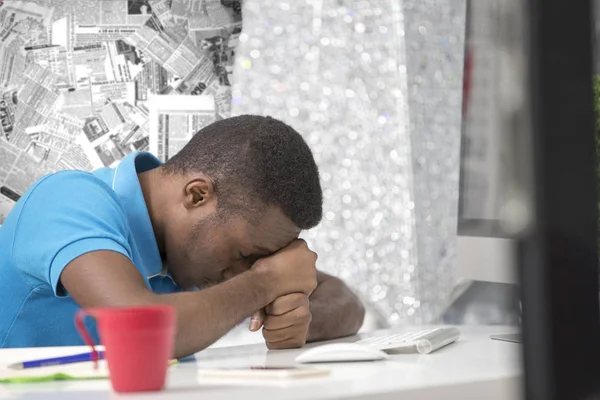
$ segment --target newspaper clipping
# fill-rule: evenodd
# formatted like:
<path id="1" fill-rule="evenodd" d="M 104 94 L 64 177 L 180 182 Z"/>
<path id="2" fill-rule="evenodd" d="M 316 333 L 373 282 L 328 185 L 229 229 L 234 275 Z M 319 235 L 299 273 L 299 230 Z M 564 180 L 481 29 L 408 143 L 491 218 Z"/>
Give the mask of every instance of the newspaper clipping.
<path id="1" fill-rule="evenodd" d="M 66 169 L 92 170 L 96 168 L 113 166 L 133 151 L 151 151 L 164 161 L 176 154 L 198 130 L 217 119 L 229 117 L 231 110 L 231 82 L 236 47 L 242 28 L 242 1 L 238 0 L 12 0 L 0 2 L 0 226 L 18 200 L 37 179 L 46 174 Z"/>
<path id="2" fill-rule="evenodd" d="M 150 104 L 150 151 L 164 162 L 174 155 L 183 147 L 200 128 L 214 122 L 216 115 L 215 101 L 213 96 L 207 95 L 194 96 L 186 95 L 176 97 L 159 95 L 151 97 Z"/>

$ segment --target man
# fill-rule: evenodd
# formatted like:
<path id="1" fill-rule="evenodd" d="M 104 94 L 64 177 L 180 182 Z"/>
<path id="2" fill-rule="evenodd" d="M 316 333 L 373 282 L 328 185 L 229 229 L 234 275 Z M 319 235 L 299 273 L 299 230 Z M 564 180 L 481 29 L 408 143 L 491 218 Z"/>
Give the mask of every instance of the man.
<path id="1" fill-rule="evenodd" d="M 219 121 L 199 131 L 179 153 L 163 165 L 149 153 L 135 153 L 127 157 L 115 168 L 104 168 L 94 172 L 64 171 L 40 178 L 18 202 L 0 229 L 0 347 L 14 347 L 82 344 L 71 320 L 79 307 L 169 304 L 176 308 L 178 316 L 175 357 L 187 356 L 206 347 L 252 314 L 251 331 L 261 329 L 269 349 L 300 347 L 307 341 L 335 338 L 356 333 L 363 321 L 364 309 L 357 297 L 339 280 L 315 270 L 316 256 L 298 236 L 302 230 L 317 226 L 322 216 L 322 196 L 317 167 L 308 146 L 297 132 L 285 124 L 272 118 L 246 115 Z"/>

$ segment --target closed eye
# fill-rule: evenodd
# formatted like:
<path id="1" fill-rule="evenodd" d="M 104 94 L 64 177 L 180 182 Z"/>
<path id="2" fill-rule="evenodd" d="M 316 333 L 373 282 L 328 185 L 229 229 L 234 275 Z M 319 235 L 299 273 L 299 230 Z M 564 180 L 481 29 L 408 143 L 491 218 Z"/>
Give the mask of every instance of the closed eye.
<path id="1" fill-rule="evenodd" d="M 247 263 L 249 267 L 253 265 L 255 262 L 261 258 L 263 258 L 263 256 L 258 255 L 254 254 L 248 255 L 247 256 L 241 253 L 239 253 L 239 259 Z"/>

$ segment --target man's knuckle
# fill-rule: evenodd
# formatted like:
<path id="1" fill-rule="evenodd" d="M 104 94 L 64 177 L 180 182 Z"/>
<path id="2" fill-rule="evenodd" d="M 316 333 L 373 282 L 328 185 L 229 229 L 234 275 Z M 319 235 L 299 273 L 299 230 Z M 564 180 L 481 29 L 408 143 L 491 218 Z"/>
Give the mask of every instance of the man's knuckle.
<path id="1" fill-rule="evenodd" d="M 310 312 L 307 312 L 303 310 L 298 309 L 295 314 L 294 317 L 294 326 L 298 328 L 296 329 L 301 329 L 305 327 L 311 321 L 312 317 Z"/>
<path id="2" fill-rule="evenodd" d="M 267 317 L 266 317 L 263 322 L 263 328 L 264 326 L 263 333 L 265 329 L 266 330 L 272 329 L 273 326 L 275 321 L 274 320 L 273 318 Z"/>
<path id="3" fill-rule="evenodd" d="M 284 313 L 285 313 L 285 306 L 280 304 L 277 304 L 272 307 L 272 314 L 275 315 L 280 315 Z"/>
<path id="4" fill-rule="evenodd" d="M 310 323 L 312 320 L 312 313 L 309 311 L 307 311 L 307 312 L 303 314 L 303 322 L 308 323 Z"/>
<path id="5" fill-rule="evenodd" d="M 281 332 L 281 330 L 276 330 L 275 332 L 274 330 L 270 337 L 271 341 L 281 341 L 285 339 L 286 338 L 286 334 L 285 332 Z"/>
<path id="6" fill-rule="evenodd" d="M 268 314 L 274 315 L 276 312 L 278 307 L 277 304 L 278 304 L 277 299 L 271 303 L 265 310 Z"/>
<path id="7" fill-rule="evenodd" d="M 309 304 L 302 304 L 301 306 L 296 309 L 299 315 L 304 316 L 308 314 L 310 314 L 310 309 L 308 305 Z"/>
<path id="8" fill-rule="evenodd" d="M 301 347 L 305 345 L 306 343 L 306 338 L 302 336 L 298 337 L 297 337 L 292 340 L 291 343 L 293 347 Z"/>
<path id="9" fill-rule="evenodd" d="M 306 303 L 305 302 L 306 297 L 304 294 L 300 293 L 295 295 L 293 303 L 293 308 L 299 308 L 305 306 Z"/>
<path id="10" fill-rule="evenodd" d="M 280 335 L 278 335 L 276 330 L 274 331 L 269 331 L 268 336 L 268 340 L 272 342 L 274 342 L 278 341 Z"/>
<path id="11" fill-rule="evenodd" d="M 310 301 L 308 296 L 305 296 L 305 300 L 303 302 L 302 308 L 306 310 L 310 313 Z"/>
<path id="12" fill-rule="evenodd" d="M 274 340 L 273 333 L 274 332 L 268 329 L 263 329 L 262 332 L 263 338 L 267 341 L 269 342 Z"/>
<path id="13" fill-rule="evenodd" d="M 295 326 L 299 325 L 302 321 L 303 316 L 302 315 L 298 310 L 294 310 L 296 311 L 293 314 L 293 325 Z"/>
<path id="14" fill-rule="evenodd" d="M 274 344 L 275 345 L 275 349 L 284 349 L 288 348 L 287 343 L 287 341 L 281 341 Z"/>

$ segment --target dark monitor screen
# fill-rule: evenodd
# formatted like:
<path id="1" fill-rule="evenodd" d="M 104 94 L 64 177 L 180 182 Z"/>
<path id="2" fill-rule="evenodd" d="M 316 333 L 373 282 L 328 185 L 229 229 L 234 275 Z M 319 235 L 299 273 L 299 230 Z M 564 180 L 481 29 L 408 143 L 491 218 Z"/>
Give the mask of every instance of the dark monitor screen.
<path id="1" fill-rule="evenodd" d="M 498 76 L 500 65 L 498 50 L 497 26 L 498 16 L 498 0 L 468 0 L 466 21 L 462 119 L 458 226 L 458 235 L 466 236 L 505 237 L 501 223 L 501 213 L 507 191 L 504 174 L 506 159 L 504 141 L 498 104 L 499 100 L 499 85 Z"/>

